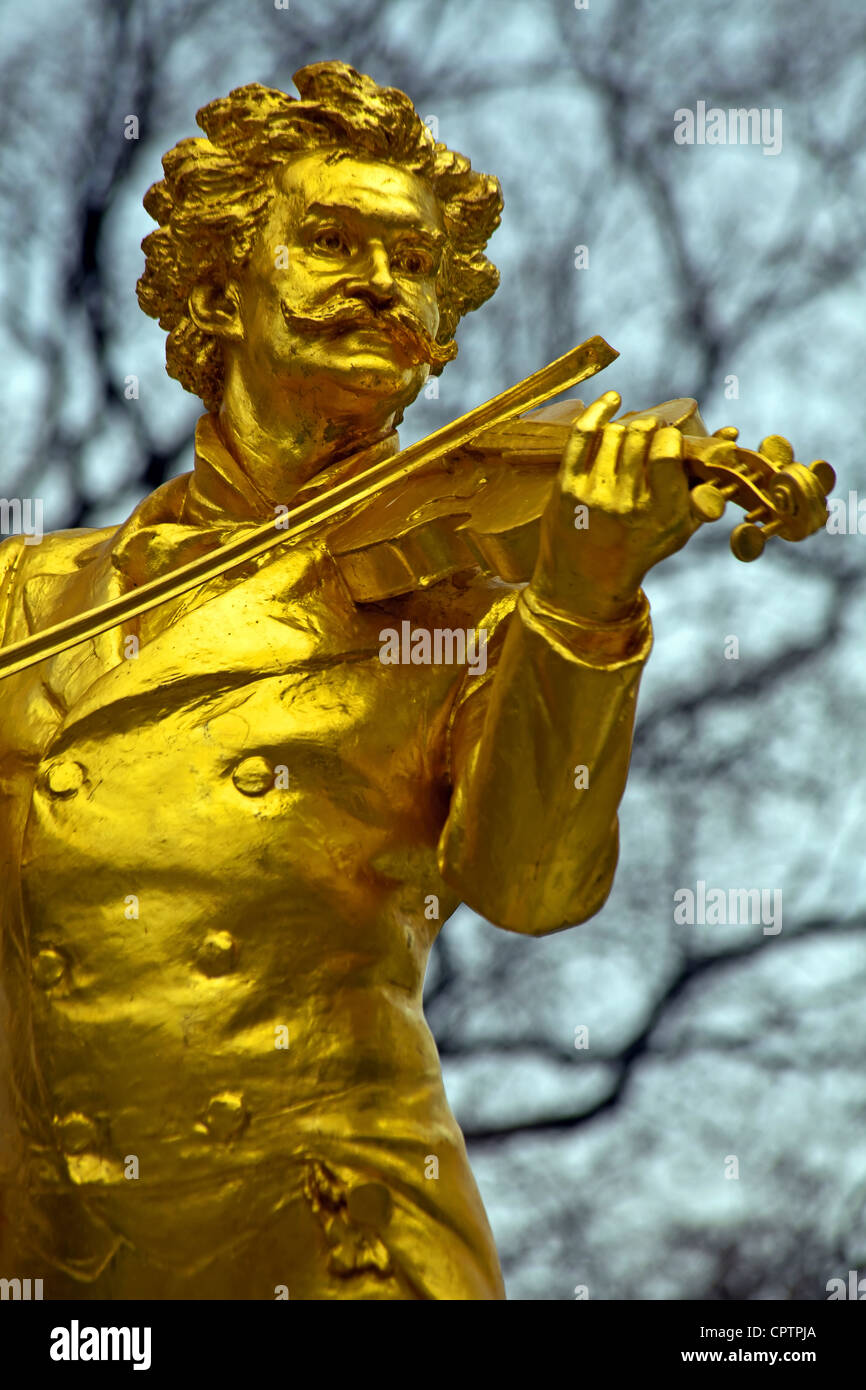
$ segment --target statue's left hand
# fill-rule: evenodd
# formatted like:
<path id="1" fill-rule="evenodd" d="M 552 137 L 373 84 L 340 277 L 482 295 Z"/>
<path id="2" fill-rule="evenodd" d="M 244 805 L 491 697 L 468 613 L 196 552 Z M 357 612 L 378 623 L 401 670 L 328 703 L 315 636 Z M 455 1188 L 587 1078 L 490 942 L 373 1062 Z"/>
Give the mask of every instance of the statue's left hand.
<path id="1" fill-rule="evenodd" d="M 690 510 L 688 479 L 682 463 L 685 442 L 679 430 L 650 417 L 624 423 L 610 422 L 622 402 L 616 391 L 605 392 L 577 418 L 564 451 L 554 491 L 542 517 L 538 558 L 531 586 L 538 598 L 566 614 L 603 621 L 622 617 L 634 608 L 645 572 L 684 545 L 700 524 Z"/>

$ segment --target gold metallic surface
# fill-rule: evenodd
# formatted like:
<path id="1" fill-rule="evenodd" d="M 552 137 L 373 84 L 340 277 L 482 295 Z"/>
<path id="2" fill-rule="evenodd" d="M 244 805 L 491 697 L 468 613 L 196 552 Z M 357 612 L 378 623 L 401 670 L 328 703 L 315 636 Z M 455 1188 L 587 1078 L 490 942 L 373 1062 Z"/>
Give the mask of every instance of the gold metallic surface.
<path id="1" fill-rule="evenodd" d="M 493 293 L 498 275 L 483 253 L 502 208 L 498 184 L 432 138 L 407 99 L 340 64 L 317 64 L 295 75 L 301 100 L 252 85 L 198 113 L 208 139 L 180 142 L 145 204 L 161 226 L 147 239 L 140 302 L 168 331 L 168 370 L 204 400 L 193 472 L 166 482 L 119 527 L 53 533 L 36 547 L 17 537 L 0 546 L 0 641 L 9 660 L 0 687 L 0 866 L 2 873 L 4 1075 L 0 1274 L 44 1279 L 45 1298 L 504 1298 L 495 1248 L 421 1006 L 429 948 L 461 901 L 504 929 L 539 936 L 585 921 L 605 903 L 618 857 L 617 810 L 627 776 L 638 684 L 652 641 L 642 577 L 733 499 L 750 507 L 746 526 L 797 541 L 819 526 L 830 465 L 802 467 L 779 436 L 750 454 L 730 427 L 710 437 L 692 400 L 614 418 L 620 397 L 538 405 L 615 356 L 605 343 L 549 370 L 399 456 L 396 427 L 428 377 L 454 356 L 457 321 Z"/>
<path id="2" fill-rule="evenodd" d="M 134 592 L 112 600 L 10 647 L 0 655 L 0 677 L 14 674 L 47 657 L 57 655 L 123 621 L 139 616 L 161 602 L 178 597 L 192 588 L 282 544 L 302 539 L 352 513 L 366 515 L 370 504 L 385 489 L 411 479 L 413 475 L 515 415 L 523 413 L 608 365 L 618 355 L 598 336 L 575 349 L 502 394 L 414 445 L 382 460 L 291 509 L 290 522 L 281 512 L 272 520 L 243 532 L 208 555 L 172 570 L 170 575 L 139 585 Z"/>

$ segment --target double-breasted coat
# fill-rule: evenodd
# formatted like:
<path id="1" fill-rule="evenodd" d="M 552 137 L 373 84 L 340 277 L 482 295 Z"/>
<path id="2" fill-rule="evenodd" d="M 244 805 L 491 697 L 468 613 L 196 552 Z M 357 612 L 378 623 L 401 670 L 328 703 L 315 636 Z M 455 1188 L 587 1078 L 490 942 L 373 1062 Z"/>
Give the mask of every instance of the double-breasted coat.
<path id="1" fill-rule="evenodd" d="M 462 899 L 498 926 L 538 935 L 586 919 L 604 903 L 617 859 L 617 807 L 627 775 L 637 683 L 651 643 L 648 614 L 598 630 L 543 613 L 528 592 L 476 574 L 380 605 L 354 603 L 326 546 L 319 541 L 276 552 L 0 684 L 0 850 L 3 945 L 2 1274 L 43 1277 L 46 1297 L 221 1297 L 502 1298 L 505 1292 L 487 1220 L 443 1086 L 437 1050 L 421 1009 L 425 966 L 434 937 Z M 227 539 L 236 526 L 261 520 L 255 493 L 222 443 L 214 417 L 199 423 L 195 470 L 159 488 L 120 528 L 54 533 L 35 546 L 16 536 L 0 546 L 0 634 L 5 645 L 128 589 Z M 382 630 L 411 626 L 487 632 L 486 667 L 382 662 Z M 576 787 L 576 766 L 588 768 L 588 787 Z"/>

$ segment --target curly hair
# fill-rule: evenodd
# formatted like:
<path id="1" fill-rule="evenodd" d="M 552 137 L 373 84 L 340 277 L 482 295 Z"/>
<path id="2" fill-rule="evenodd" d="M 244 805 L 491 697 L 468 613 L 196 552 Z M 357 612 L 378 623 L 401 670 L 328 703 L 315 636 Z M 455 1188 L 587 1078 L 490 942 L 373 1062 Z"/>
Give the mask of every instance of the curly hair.
<path id="1" fill-rule="evenodd" d="M 147 262 L 137 286 L 139 305 L 167 331 L 166 370 L 213 411 L 219 408 L 225 379 L 220 339 L 196 326 L 189 313 L 189 293 L 200 283 L 225 284 L 232 271 L 246 265 L 273 196 L 272 174 L 294 156 L 323 148 L 364 154 L 425 178 L 439 202 L 447 238 L 436 286 L 440 309 L 439 343 L 449 343 L 462 316 L 485 302 L 500 284 L 498 271 L 482 252 L 500 221 L 503 199 L 497 178 L 472 170 L 470 160 L 435 140 L 408 97 L 398 89 L 384 87 L 342 62 L 322 62 L 303 67 L 293 77 L 301 99 L 255 83 L 240 87 L 198 111 L 196 119 L 207 138 L 185 138 L 163 157 L 164 179 L 149 188 L 143 206 L 160 226 L 141 242 Z"/>

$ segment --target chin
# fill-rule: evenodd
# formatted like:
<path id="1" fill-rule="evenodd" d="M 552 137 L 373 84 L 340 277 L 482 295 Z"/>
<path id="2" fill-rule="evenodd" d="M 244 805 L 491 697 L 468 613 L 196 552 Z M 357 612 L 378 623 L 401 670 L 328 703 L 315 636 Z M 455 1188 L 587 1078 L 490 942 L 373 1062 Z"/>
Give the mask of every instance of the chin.
<path id="1" fill-rule="evenodd" d="M 353 393 L 382 400 L 393 400 L 396 407 L 406 405 L 417 396 L 427 378 L 423 368 L 417 364 L 401 366 L 395 363 L 394 358 L 367 348 L 347 354 L 347 361 L 339 365 L 333 373 L 335 380 Z"/>
<path id="2" fill-rule="evenodd" d="M 293 354 L 286 366 L 286 385 L 293 397 L 301 390 L 325 409 L 338 415 L 345 412 L 354 413 L 357 406 L 375 409 L 377 416 L 401 411 L 415 399 L 429 375 L 426 364 L 411 363 L 395 352 L 393 342 L 385 343 L 379 336 L 359 333 L 345 335 L 324 345 L 318 345 L 316 351 Z"/>

